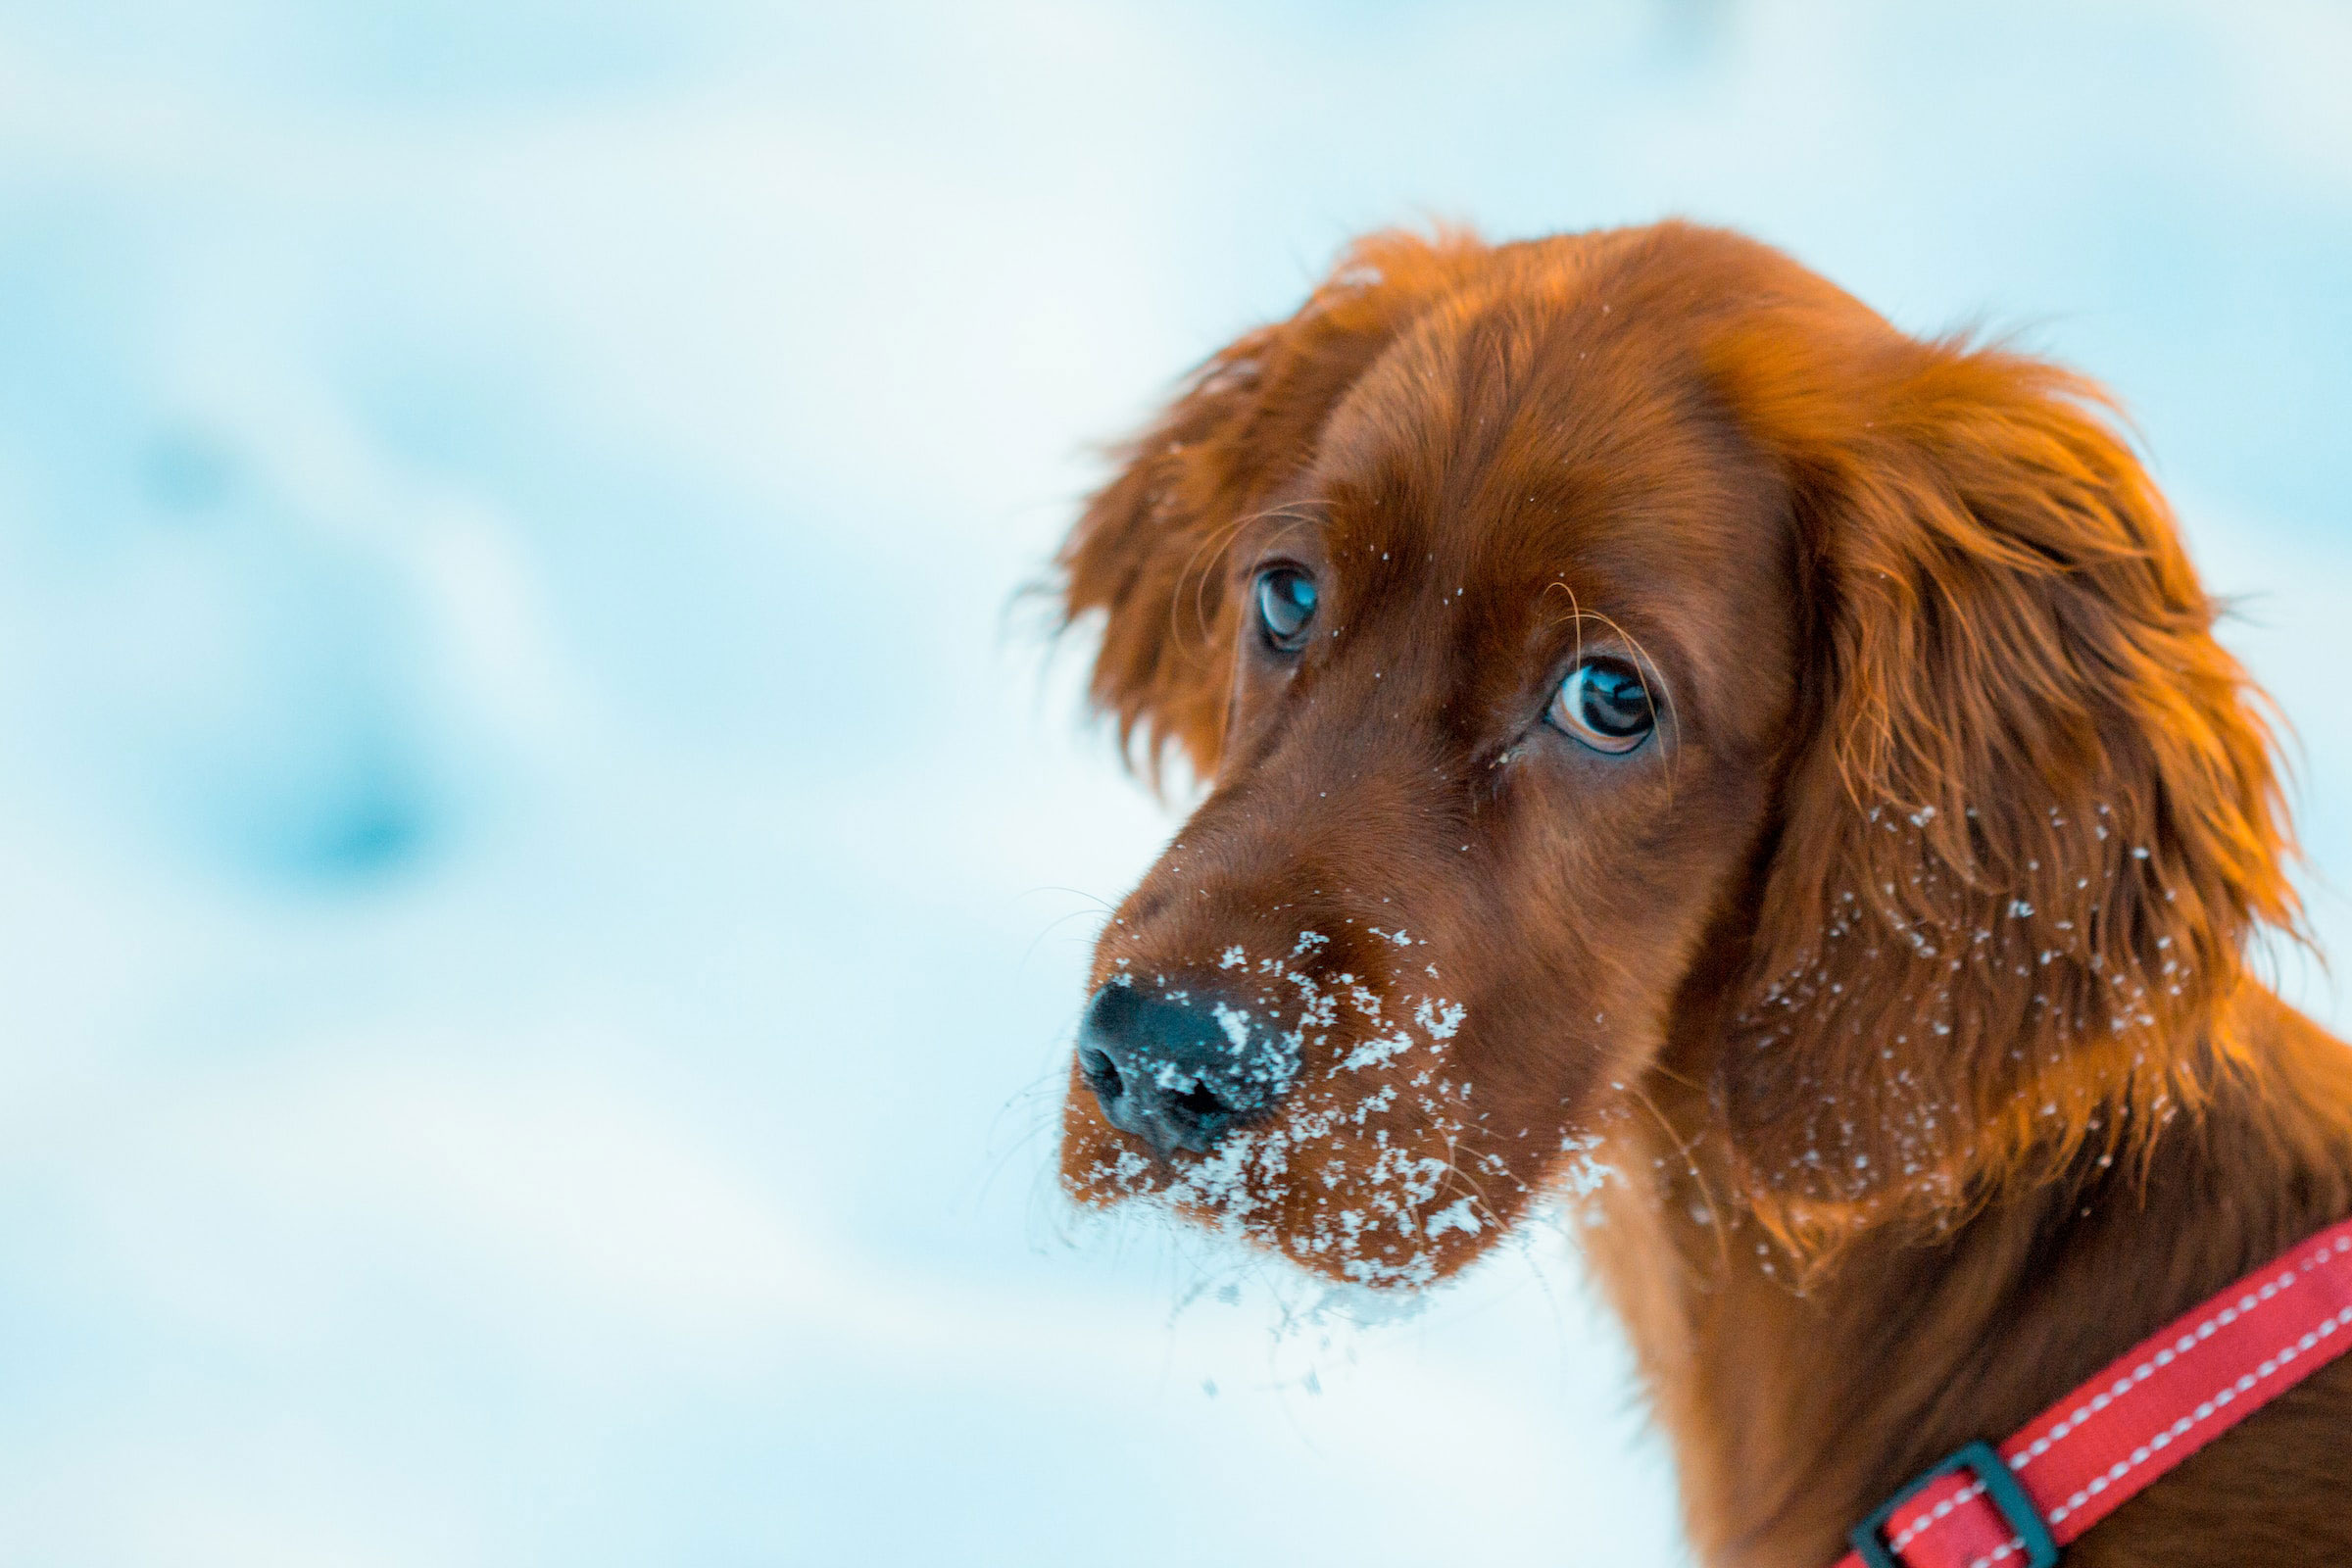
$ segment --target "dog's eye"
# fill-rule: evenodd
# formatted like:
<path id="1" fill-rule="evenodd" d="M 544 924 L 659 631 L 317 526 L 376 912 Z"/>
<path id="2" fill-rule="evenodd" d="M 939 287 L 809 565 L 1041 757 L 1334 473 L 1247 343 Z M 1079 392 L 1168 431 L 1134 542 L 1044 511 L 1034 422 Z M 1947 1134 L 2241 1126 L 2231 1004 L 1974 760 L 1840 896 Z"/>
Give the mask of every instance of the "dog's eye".
<path id="1" fill-rule="evenodd" d="M 1637 669 L 1615 659 L 1592 659 L 1581 664 L 1562 681 L 1546 716 L 1557 727 L 1594 750 L 1613 755 L 1628 753 L 1639 747 L 1654 727 L 1655 716 L 1648 693 Z"/>
<path id="2" fill-rule="evenodd" d="M 1269 643 L 1279 650 L 1295 651 L 1304 646 L 1307 629 L 1317 605 L 1317 592 L 1313 582 L 1304 572 L 1293 567 L 1281 566 L 1260 573 L 1256 585 L 1256 605 L 1261 627 Z"/>

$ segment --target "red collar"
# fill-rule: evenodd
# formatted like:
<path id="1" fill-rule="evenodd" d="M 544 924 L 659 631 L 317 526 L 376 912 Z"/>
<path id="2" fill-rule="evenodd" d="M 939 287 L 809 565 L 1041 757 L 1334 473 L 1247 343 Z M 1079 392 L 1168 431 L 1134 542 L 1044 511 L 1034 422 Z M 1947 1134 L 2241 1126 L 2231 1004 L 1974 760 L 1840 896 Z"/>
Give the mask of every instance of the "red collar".
<path id="1" fill-rule="evenodd" d="M 2352 1221 L 2346 1219 L 2240 1280 L 2128 1351 L 1999 1446 L 1974 1443 L 1909 1484 L 1850 1535 L 1855 1546 L 1836 1568 L 2047 1568 L 2068 1544 L 2191 1453 L 2352 1347 Z"/>

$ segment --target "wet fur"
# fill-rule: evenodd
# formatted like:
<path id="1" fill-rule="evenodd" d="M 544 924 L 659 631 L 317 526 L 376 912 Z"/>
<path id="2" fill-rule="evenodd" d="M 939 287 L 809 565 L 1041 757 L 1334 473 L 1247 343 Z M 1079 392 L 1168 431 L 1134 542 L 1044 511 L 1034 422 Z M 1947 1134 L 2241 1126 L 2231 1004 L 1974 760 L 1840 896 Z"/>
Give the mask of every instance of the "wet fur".
<path id="1" fill-rule="evenodd" d="M 1974 1438 L 2001 1439 L 2139 1337 L 2352 1206 L 2352 1055 L 2248 975 L 2248 945 L 2296 926 L 2269 732 L 2156 492 L 2085 381 L 2001 348 L 1913 339 L 1780 254 L 1724 232 L 1671 224 L 1491 248 L 1463 234 L 1363 240 L 1294 318 L 1246 336 L 1203 367 L 1090 505 L 1062 556 L 1069 614 L 1102 621 L 1093 695 L 1152 765 L 1173 746 L 1211 790 L 1099 944 L 1095 981 L 1228 988 L 1287 1085 L 1280 1113 L 1214 1153 L 1152 1161 L 1104 1122 L 1075 1076 L 1064 1111 L 1063 1181 L 1085 1202 L 1151 1197 L 1341 1279 L 1419 1287 L 1463 1267 L 1537 1198 L 1571 1187 L 1595 1215 L 1588 1250 L 1638 1348 L 1655 1413 L 1677 1446 L 1690 1538 L 1710 1564 L 1827 1565 L 1846 1526 L 1921 1466 Z M 2072 1563 L 2344 1563 L 2352 1548 L 2352 1363 L 2339 1363 L 2208 1447 L 2071 1548 Z M 1593 761 L 1529 721 L 1563 667 L 1589 645 L 1618 649 L 1659 684 L 1661 731 L 1635 759 Z M 1317 573 L 1333 632 L 1295 667 L 1267 662 L 1249 621 L 1252 572 L 1279 558 Z"/>

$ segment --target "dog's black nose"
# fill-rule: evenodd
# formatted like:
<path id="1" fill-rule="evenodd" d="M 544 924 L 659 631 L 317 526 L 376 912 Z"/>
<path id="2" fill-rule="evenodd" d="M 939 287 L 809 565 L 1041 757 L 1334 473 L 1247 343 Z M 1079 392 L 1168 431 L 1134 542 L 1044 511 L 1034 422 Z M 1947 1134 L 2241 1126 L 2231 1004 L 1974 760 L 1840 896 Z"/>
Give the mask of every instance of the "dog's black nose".
<path id="1" fill-rule="evenodd" d="M 1077 1040 L 1079 1066 L 1111 1125 L 1146 1140 L 1163 1160 L 1177 1148 L 1205 1152 L 1230 1129 L 1265 1108 L 1288 1083 L 1288 1054 L 1251 1010 L 1210 990 L 1167 988 L 1149 996 L 1141 985 L 1117 979 L 1098 992 L 1089 1006 Z"/>

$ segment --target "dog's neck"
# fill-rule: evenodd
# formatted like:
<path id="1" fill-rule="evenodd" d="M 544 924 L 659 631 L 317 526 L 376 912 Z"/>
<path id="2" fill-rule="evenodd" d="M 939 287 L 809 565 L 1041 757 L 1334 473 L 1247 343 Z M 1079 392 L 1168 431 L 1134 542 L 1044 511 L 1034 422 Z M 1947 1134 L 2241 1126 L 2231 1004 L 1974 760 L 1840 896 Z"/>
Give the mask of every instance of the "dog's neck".
<path id="1" fill-rule="evenodd" d="M 1593 1269 L 1630 1327 L 1657 1415 L 1677 1449 L 1690 1535 L 1703 1562 L 1751 1568 L 1825 1568 L 1839 1553 L 1842 1532 L 1928 1464 L 1971 1440 L 2000 1441 L 2145 1334 L 2352 1208 L 2352 1051 L 2251 983 L 2235 1003 L 2237 1030 L 2262 1065 L 2255 1081 L 2220 1080 L 2210 1104 L 2163 1129 L 2143 1163 L 2086 1152 L 2061 1179 L 1992 1203 L 1925 1239 L 1914 1228 L 1856 1233 L 1824 1264 L 1802 1271 L 1735 1198 L 1731 1153 L 1694 1075 L 1661 1066 L 1642 1085 L 1645 1107 L 1620 1134 L 1620 1181 L 1602 1190 L 1600 1222 L 1586 1233 Z M 2341 1453 L 2352 1439 L 2352 1362 L 2341 1363 L 2298 1408 L 2322 1424 L 2310 1451 Z M 2127 1535 L 2170 1528 L 2158 1506 L 2109 1522 L 2100 1550 Z"/>

